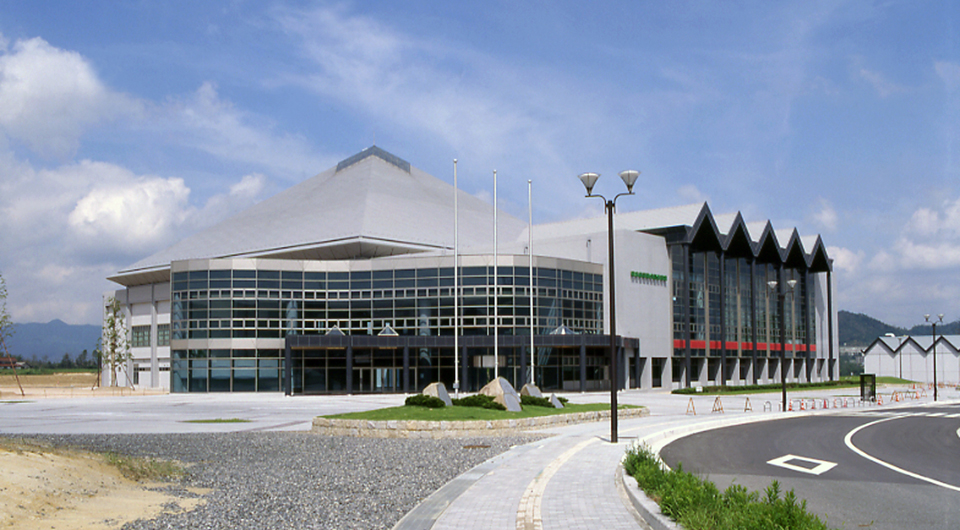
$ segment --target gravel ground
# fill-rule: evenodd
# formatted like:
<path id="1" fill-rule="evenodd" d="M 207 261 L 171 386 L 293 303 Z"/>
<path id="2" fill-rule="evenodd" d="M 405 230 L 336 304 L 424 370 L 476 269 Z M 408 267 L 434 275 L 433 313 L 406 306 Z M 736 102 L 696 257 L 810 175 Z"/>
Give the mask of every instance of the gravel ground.
<path id="1" fill-rule="evenodd" d="M 262 432 L 256 433 L 129 435 L 31 436 L 60 445 L 67 445 L 100 452 L 111 451 L 127 455 L 179 460 L 188 466 L 188 475 L 168 489 L 183 493 L 183 486 L 206 488 L 214 490 L 204 496 L 206 503 L 190 513 L 166 514 L 152 520 L 140 520 L 123 526 L 125 530 L 160 529 L 390 529 L 410 510 L 445 483 L 480 463 L 507 450 L 512 446 L 538 439 L 533 436 L 521 437 L 443 440 L 368 439 L 344 437 L 324 437 L 302 432 Z"/>

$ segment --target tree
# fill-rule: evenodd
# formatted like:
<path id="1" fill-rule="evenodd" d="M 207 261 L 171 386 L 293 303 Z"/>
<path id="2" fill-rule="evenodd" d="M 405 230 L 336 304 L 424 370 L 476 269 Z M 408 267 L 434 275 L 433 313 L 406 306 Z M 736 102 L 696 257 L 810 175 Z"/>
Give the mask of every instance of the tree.
<path id="1" fill-rule="evenodd" d="M 127 336 L 125 317 L 121 303 L 114 297 L 110 297 L 107 301 L 105 307 L 105 313 L 103 325 L 102 366 L 110 370 L 111 378 L 111 386 L 118 386 L 118 375 L 120 370 L 132 357 L 130 346 Z"/>
<path id="2" fill-rule="evenodd" d="M 5 281 L 1 273 L 0 276 L 0 347 L 6 357 L 11 357 L 6 344 L 8 339 L 13 333 L 14 329 L 14 325 L 6 307 L 7 291 Z M 14 361 L 13 368 L 16 380 L 22 396 L 26 396 L 20 383 L 19 376 L 17 372 L 16 361 Z"/>
<path id="3" fill-rule="evenodd" d="M 78 368 L 85 368 L 89 367 L 89 355 L 88 350 L 85 349 L 76 357 L 75 364 Z"/>
<path id="4" fill-rule="evenodd" d="M 63 354 L 64 355 L 60 362 L 58 367 L 62 369 L 69 369 L 74 368 L 74 364 L 70 357 L 69 352 Z"/>

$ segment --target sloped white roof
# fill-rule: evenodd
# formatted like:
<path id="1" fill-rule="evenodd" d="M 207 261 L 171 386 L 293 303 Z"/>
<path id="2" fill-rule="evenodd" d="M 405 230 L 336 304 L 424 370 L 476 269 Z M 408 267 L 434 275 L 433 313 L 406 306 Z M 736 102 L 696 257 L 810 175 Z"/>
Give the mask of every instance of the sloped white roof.
<path id="1" fill-rule="evenodd" d="M 347 259 L 366 258 L 450 248 L 454 247 L 454 187 L 373 146 L 317 175 L 136 263 L 110 279 L 126 285 L 147 281 L 145 275 L 169 269 L 171 261 L 231 257 L 269 257 L 293 259 Z M 492 240 L 492 205 L 460 190 L 459 195 L 459 233 L 461 246 L 480 245 Z M 527 224 L 501 211 L 497 222 L 501 240 L 514 240 Z"/>
<path id="2" fill-rule="evenodd" d="M 678 226 L 693 226 L 704 204 L 702 203 L 688 205 L 622 213 L 617 213 L 614 221 L 616 229 L 641 231 Z M 602 232 L 607 231 L 607 215 L 601 216 L 534 225 L 533 230 L 534 239 L 549 239 L 589 233 Z M 521 237 L 526 237 L 525 229 Z"/>

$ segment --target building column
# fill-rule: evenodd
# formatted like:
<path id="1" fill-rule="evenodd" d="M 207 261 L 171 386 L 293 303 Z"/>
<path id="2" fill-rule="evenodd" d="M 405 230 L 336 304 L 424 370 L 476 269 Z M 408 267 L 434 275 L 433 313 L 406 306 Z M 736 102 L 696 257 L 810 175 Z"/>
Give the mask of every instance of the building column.
<path id="1" fill-rule="evenodd" d="M 720 283 L 719 289 L 720 305 L 720 337 L 721 359 L 721 386 L 726 386 L 727 358 L 727 349 L 726 344 L 727 330 L 726 307 L 727 303 L 726 288 L 726 259 L 725 252 L 721 251 L 718 255 L 719 259 Z"/>
<path id="2" fill-rule="evenodd" d="M 292 352 L 289 338 L 285 341 L 284 362 L 284 387 L 286 396 L 293 396 L 292 383 Z"/>
<path id="3" fill-rule="evenodd" d="M 517 385 L 521 387 L 529 381 L 528 372 L 528 360 L 527 351 L 530 346 L 520 346 L 520 377 Z"/>
<path id="4" fill-rule="evenodd" d="M 636 388 L 639 389 L 643 387 L 642 378 L 643 372 L 646 367 L 646 362 L 641 360 L 640 349 L 639 343 L 635 351 L 634 358 L 634 368 L 635 374 Z"/>
<path id="5" fill-rule="evenodd" d="M 150 364 L 151 382 L 150 387 L 155 388 L 160 387 L 159 378 L 158 349 L 158 313 L 155 290 L 157 284 L 151 285 L 151 328 L 150 335 L 151 353 Z"/>
<path id="6" fill-rule="evenodd" d="M 461 357 L 460 362 L 461 374 L 460 381 L 461 391 L 468 391 L 469 387 L 469 383 L 468 378 L 469 373 L 467 361 L 468 359 L 467 348 L 465 345 L 461 345 L 460 349 L 461 349 L 460 353 Z"/>
<path id="7" fill-rule="evenodd" d="M 580 372 L 580 391 L 585 393 L 586 389 L 586 348 L 585 343 L 581 342 L 580 347 L 579 355 L 580 361 L 579 360 Z"/>
<path id="8" fill-rule="evenodd" d="M 833 304 L 832 273 L 828 269 L 827 274 L 827 305 L 828 335 L 827 339 L 828 347 L 828 376 L 830 381 L 835 380 L 834 368 L 833 331 Z"/>
<path id="9" fill-rule="evenodd" d="M 352 375 L 353 373 L 353 352 L 352 339 L 348 339 L 348 342 L 346 348 L 346 390 L 347 394 L 353 394 L 353 389 Z"/>
<path id="10" fill-rule="evenodd" d="M 690 287 L 692 271 L 692 266 L 689 245 L 685 244 L 682 247 L 683 269 L 684 267 L 682 291 L 681 293 L 682 299 L 683 317 L 684 355 L 686 381 L 681 383 L 690 388 L 692 384 L 692 367 L 691 350 L 692 332 L 690 322 Z"/>
<path id="11" fill-rule="evenodd" d="M 755 273 L 756 263 L 756 259 L 752 257 L 749 261 L 750 301 L 750 312 L 751 326 L 750 324 L 752 347 L 752 384 L 757 385 L 759 380 L 758 367 L 758 354 L 757 339 L 758 341 L 757 326 L 756 297 L 755 289 L 756 285 Z"/>
<path id="12" fill-rule="evenodd" d="M 402 353 L 403 372 L 402 375 L 403 393 L 410 393 L 410 385 L 409 387 L 410 379 L 410 369 L 409 346 L 404 345 Z"/>

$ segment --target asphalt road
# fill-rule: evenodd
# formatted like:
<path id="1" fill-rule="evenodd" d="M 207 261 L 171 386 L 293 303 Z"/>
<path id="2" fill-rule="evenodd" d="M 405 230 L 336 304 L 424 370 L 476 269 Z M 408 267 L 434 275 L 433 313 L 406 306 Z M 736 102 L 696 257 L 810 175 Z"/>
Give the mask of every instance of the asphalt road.
<path id="1" fill-rule="evenodd" d="M 831 527 L 847 529 L 863 528 L 888 530 L 915 529 L 960 529 L 960 404 L 953 404 L 904 408 L 873 409 L 841 415 L 816 415 L 723 428 L 682 438 L 666 446 L 661 452 L 662 459 L 673 468 L 681 462 L 684 469 L 705 475 L 723 489 L 734 482 L 762 492 L 774 479 L 780 482 L 782 491 L 793 489 L 807 504 L 809 510 L 821 516 Z"/>

